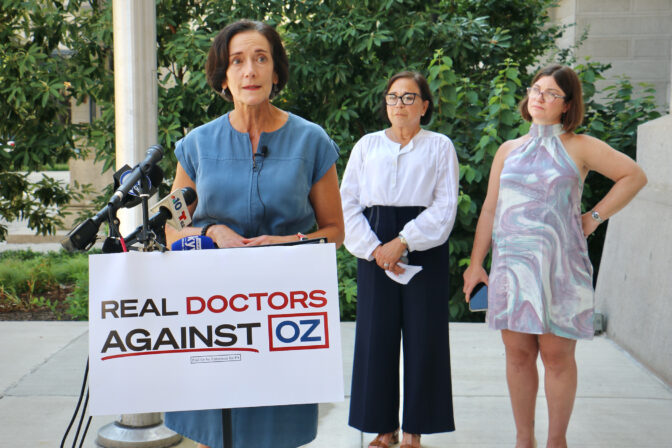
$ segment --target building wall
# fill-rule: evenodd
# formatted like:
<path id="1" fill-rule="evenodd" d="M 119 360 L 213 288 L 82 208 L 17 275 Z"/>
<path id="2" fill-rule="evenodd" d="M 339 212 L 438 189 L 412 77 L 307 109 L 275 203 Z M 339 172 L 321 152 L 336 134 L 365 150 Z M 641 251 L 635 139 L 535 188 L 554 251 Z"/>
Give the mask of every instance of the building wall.
<path id="1" fill-rule="evenodd" d="M 648 184 L 627 207 L 610 219 L 603 251 L 595 295 L 596 311 L 602 313 L 606 318 L 607 335 L 630 353 L 672 387 L 672 274 L 672 178 L 670 174 L 672 167 L 672 115 L 668 115 L 641 125 L 638 129 L 637 160 L 648 176 Z"/>
<path id="2" fill-rule="evenodd" d="M 553 8 L 550 13 L 553 20 L 561 24 L 575 24 L 559 42 L 562 47 L 569 47 L 576 43 L 587 29 L 587 38 L 576 52 L 580 63 L 589 55 L 593 61 L 612 64 L 612 68 L 605 73 L 607 79 L 597 84 L 598 88 L 614 82 L 619 75 L 628 75 L 635 85 L 640 82 L 652 83 L 656 90 L 656 101 L 661 107 L 661 111 L 666 111 L 671 101 L 671 88 L 670 77 L 672 62 L 672 0 L 560 0 L 558 8 Z"/>

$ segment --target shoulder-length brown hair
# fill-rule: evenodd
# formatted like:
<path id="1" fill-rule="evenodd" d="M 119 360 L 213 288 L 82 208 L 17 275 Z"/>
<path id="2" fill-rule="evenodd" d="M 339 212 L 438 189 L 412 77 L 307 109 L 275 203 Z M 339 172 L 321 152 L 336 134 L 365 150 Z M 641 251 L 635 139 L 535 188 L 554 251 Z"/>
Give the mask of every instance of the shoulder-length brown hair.
<path id="1" fill-rule="evenodd" d="M 380 113 L 381 118 L 389 124 L 389 119 L 387 115 L 387 108 L 385 100 L 385 96 L 389 91 L 393 83 L 400 78 L 406 78 L 414 80 L 418 86 L 420 91 L 422 100 L 425 101 L 429 101 L 428 107 L 425 113 L 421 118 L 420 122 L 423 126 L 430 122 L 434 107 L 431 92 L 426 78 L 418 72 L 414 71 L 402 71 L 392 76 L 388 81 L 383 95 Z"/>
<path id="2" fill-rule="evenodd" d="M 541 77 L 552 76 L 555 81 L 565 94 L 565 98 L 563 101 L 569 105 L 567 112 L 563 113 L 561 117 L 561 123 L 565 131 L 570 132 L 574 131 L 582 123 L 584 116 L 584 107 L 582 89 L 581 83 L 576 73 L 569 67 L 557 64 L 553 64 L 541 69 L 535 76 L 532 81 L 533 86 Z M 532 118 L 528 110 L 528 101 L 529 97 L 526 95 L 519 105 L 519 111 L 524 119 L 531 122 Z"/>
<path id="3" fill-rule="evenodd" d="M 275 29 L 269 25 L 262 22 L 243 19 L 230 24 L 221 30 L 215 38 L 209 52 L 206 64 L 206 75 L 208 84 L 228 101 L 233 101 L 229 88 L 222 90 L 222 84 L 226 79 L 226 74 L 229 64 L 229 42 L 236 34 L 247 31 L 256 31 L 263 35 L 270 44 L 274 70 L 278 78 L 278 82 L 273 87 L 270 98 L 274 98 L 288 82 L 289 76 L 289 62 L 281 38 Z"/>

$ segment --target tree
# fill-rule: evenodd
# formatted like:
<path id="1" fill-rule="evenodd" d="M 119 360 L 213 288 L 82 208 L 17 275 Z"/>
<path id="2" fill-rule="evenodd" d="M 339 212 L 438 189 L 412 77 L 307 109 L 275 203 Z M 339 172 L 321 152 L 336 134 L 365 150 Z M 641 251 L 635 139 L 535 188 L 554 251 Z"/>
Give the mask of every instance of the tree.
<path id="1" fill-rule="evenodd" d="M 103 71 L 83 62 L 72 50 L 71 43 L 80 41 L 89 32 L 82 23 L 72 20 L 75 14 L 84 19 L 91 14 L 80 8 L 78 1 L 60 2 L 27 1 L 21 2 L 2 0 L 0 6 L 0 113 L 3 118 L 0 123 L 0 218 L 9 221 L 19 218 L 28 220 L 28 226 L 42 234 L 53 233 L 62 222 L 63 209 L 71 200 L 80 198 L 84 190 L 75 185 L 74 189 L 45 176 L 34 184 L 29 182 L 27 173 L 67 162 L 72 158 L 82 156 L 86 152 L 77 145 L 76 137 L 82 133 L 82 127 L 70 123 L 70 104 L 83 98 L 85 87 L 101 80 Z M 0 242 L 6 238 L 6 227 L 0 224 Z"/>
<path id="2" fill-rule="evenodd" d="M 501 142 L 527 132 L 528 126 L 515 110 L 540 60 L 547 58 L 573 63 L 570 52 L 560 51 L 554 45 L 565 28 L 551 24 L 548 13 L 555 0 L 263 0 L 251 3 L 234 0 L 158 0 L 157 5 L 157 59 L 159 67 L 159 143 L 169 150 L 161 164 L 167 179 L 160 194 L 166 194 L 176 163 L 172 150 L 176 141 L 191 129 L 226 112 L 232 107 L 207 86 L 203 69 L 210 44 L 217 32 L 227 24 L 241 18 L 263 20 L 275 26 L 283 37 L 290 59 L 290 82 L 273 103 L 323 126 L 340 147 L 339 173 L 343 170 L 353 144 L 363 135 L 387 126 L 379 117 L 384 85 L 390 75 L 404 69 L 419 70 L 427 76 L 435 95 L 436 113 L 428 128 L 448 135 L 455 143 L 460 163 L 460 191 L 457 221 L 450 240 L 452 301 L 451 314 L 454 319 L 473 319 L 463 302 L 461 273 L 468 260 L 478 211 L 484 198 L 491 159 Z M 109 62 L 113 54 L 112 43 L 111 2 L 68 2 L 67 12 L 72 16 L 67 23 L 32 34 L 52 36 L 33 40 L 44 43 L 34 51 L 48 55 L 59 39 L 52 28 L 61 29 L 60 41 L 73 51 L 69 57 L 57 60 L 64 65 L 70 84 L 65 90 L 54 87 L 48 98 L 56 99 L 56 93 L 78 99 L 88 96 L 102 108 L 102 114 L 87 128 L 68 128 L 84 136 L 108 168 L 114 164 L 114 118 L 113 87 Z M 594 82 L 607 67 L 594 63 L 578 67 L 584 82 L 588 111 L 585 129 L 633 155 L 636 125 L 656 116 L 650 95 L 633 102 L 626 84 L 614 89 L 605 103 L 594 100 Z M 354 278 L 355 266 L 349 253 L 339 250 L 339 279 L 345 317 L 352 318 L 356 298 Z M 586 185 L 586 200 L 609 184 L 597 179 L 595 185 Z M 23 92 L 23 86 L 15 75 L 9 82 L 2 78 L 2 92 L 10 87 Z M 593 262 L 599 261 L 601 243 L 590 248 Z M 46 84 L 57 86 L 66 78 L 54 77 Z M 17 14 L 34 0 L 12 8 Z M 64 17 L 62 4 L 52 17 Z M 19 29 L 7 34 L 16 41 Z M 34 23 L 45 22 L 36 15 Z M 14 2 L 0 0 L 4 6 Z"/>

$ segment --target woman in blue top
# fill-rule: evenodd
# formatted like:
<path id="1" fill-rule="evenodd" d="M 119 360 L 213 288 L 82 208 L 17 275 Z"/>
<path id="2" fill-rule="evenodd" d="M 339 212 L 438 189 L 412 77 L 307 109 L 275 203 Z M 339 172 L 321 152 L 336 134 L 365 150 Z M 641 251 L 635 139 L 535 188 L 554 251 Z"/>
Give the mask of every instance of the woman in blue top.
<path id="1" fill-rule="evenodd" d="M 335 162 L 338 157 L 338 148 L 321 127 L 272 105 L 269 101 L 287 84 L 289 63 L 279 35 L 272 27 L 260 22 L 241 20 L 227 26 L 217 35 L 209 52 L 206 67 L 208 83 L 226 99 L 234 103 L 234 110 L 193 130 L 177 143 L 175 152 L 178 160 L 173 190 L 188 186 L 197 190 L 198 202 L 190 208 L 193 218 L 192 226 L 179 232 L 166 228 L 168 243 L 190 235 L 204 235 L 212 238 L 218 247 L 242 247 L 295 241 L 304 237 L 325 237 L 339 246 L 344 239 L 344 228 Z M 313 440 L 317 430 L 317 404 L 233 409 L 231 416 L 234 447 L 297 447 Z M 221 409 L 166 413 L 166 425 L 190 438 L 213 448 L 222 446 L 223 434 Z"/>

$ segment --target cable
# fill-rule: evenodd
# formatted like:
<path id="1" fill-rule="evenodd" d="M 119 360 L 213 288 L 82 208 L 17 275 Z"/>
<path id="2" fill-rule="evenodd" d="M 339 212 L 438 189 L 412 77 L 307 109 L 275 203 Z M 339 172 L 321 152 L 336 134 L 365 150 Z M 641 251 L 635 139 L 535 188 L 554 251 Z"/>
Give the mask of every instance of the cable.
<path id="1" fill-rule="evenodd" d="M 76 407 L 70 422 L 66 430 L 61 443 L 60 448 L 64 448 L 66 439 L 70 431 L 79 411 L 84 395 L 84 391 L 87 390 L 87 403 L 88 401 L 88 388 L 86 387 L 87 383 L 89 367 L 89 360 L 87 356 L 87 360 L 81 389 Z M 85 411 L 86 405 L 83 411 Z"/>
<path id="2" fill-rule="evenodd" d="M 79 448 L 82 448 L 87 434 L 89 428 L 93 417 L 89 416 L 87 422 L 86 426 L 84 430 L 82 438 L 80 442 Z"/>
<path id="3" fill-rule="evenodd" d="M 73 441 L 72 448 L 76 448 L 76 445 L 81 429 L 85 414 L 86 409 L 88 404 L 89 396 L 89 391 L 87 387 L 87 392 L 84 404 L 77 429 L 77 432 L 75 433 L 75 437 Z M 84 438 L 86 434 L 84 432 L 83 436 Z M 87 427 L 88 429 L 88 424 Z M 83 438 L 82 441 L 83 443 Z"/>

